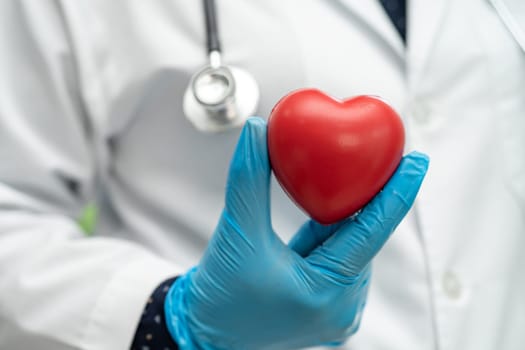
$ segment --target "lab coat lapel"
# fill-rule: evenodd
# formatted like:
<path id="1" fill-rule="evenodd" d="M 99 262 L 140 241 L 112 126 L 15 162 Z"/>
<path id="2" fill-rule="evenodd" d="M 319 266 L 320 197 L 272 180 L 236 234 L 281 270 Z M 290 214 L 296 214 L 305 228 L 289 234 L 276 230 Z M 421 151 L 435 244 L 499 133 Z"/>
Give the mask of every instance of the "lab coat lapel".
<path id="1" fill-rule="evenodd" d="M 399 57 L 403 58 L 405 54 L 404 44 L 400 36 L 397 32 L 391 21 L 378 0 L 339 0 L 338 2 L 346 8 L 365 25 L 379 36 Z"/>
<path id="2" fill-rule="evenodd" d="M 449 0 L 443 0 L 421 1 L 414 0 L 407 2 L 408 21 L 407 28 L 407 77 L 409 86 L 413 88 L 424 73 L 429 56 L 434 47 L 438 32 L 442 25 Z"/>

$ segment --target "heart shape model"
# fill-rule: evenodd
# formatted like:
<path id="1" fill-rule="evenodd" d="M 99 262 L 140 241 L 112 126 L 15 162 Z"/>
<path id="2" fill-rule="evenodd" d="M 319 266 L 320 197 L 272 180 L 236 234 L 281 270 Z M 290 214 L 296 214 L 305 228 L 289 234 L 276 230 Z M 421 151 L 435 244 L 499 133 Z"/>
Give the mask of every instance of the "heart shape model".
<path id="1" fill-rule="evenodd" d="M 403 125 L 400 117 L 390 106 L 377 97 L 369 96 L 359 96 L 343 101 L 337 100 L 315 89 L 304 89 L 293 92 L 282 98 L 272 110 L 268 123 L 268 147 L 270 160 L 275 176 L 291 199 L 312 218 L 322 224 L 331 224 L 353 215 L 377 194 L 395 171 L 402 157 L 405 137 Z"/>

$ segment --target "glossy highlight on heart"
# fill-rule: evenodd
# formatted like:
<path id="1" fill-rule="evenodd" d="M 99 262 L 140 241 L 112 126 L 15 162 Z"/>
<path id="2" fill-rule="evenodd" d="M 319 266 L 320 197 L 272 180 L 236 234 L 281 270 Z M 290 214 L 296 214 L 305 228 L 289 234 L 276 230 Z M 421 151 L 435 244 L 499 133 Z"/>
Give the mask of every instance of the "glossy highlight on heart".
<path id="1" fill-rule="evenodd" d="M 401 118 L 389 105 L 377 97 L 363 95 L 341 101 L 333 98 L 316 89 L 303 89 L 292 92 L 281 99 L 272 110 L 268 123 L 268 147 L 270 160 L 275 176 L 285 191 L 294 202 L 313 219 L 323 224 L 335 223 L 352 215 L 369 202 L 382 188 L 395 171 L 402 157 L 405 139 L 405 133 Z"/>

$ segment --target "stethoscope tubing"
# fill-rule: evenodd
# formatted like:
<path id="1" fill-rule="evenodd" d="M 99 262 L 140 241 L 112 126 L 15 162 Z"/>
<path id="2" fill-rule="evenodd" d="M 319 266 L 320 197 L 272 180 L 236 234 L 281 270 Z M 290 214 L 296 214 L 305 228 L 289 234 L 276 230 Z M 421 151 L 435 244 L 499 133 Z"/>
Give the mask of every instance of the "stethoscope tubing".
<path id="1" fill-rule="evenodd" d="M 205 20 L 207 48 L 207 54 L 210 54 L 215 51 L 221 53 L 221 45 L 218 28 L 217 19 L 217 15 L 215 3 L 215 0 L 203 0 L 204 12 L 205 16 Z"/>

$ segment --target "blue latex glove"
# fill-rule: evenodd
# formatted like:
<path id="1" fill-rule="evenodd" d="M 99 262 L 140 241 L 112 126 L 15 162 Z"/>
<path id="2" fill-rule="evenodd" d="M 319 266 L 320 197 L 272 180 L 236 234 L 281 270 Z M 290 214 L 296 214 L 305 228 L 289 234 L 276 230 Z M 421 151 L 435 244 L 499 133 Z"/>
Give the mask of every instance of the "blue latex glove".
<path id="1" fill-rule="evenodd" d="M 307 222 L 288 245 L 284 244 L 274 232 L 271 225 L 269 192 L 270 168 L 267 151 L 265 121 L 253 117 L 245 125 L 232 160 L 226 190 L 225 207 L 215 232 L 199 265 L 177 280 L 168 293 L 165 308 L 168 329 L 181 349 L 291 349 L 343 341 L 357 330 L 366 298 L 370 274 L 369 263 L 408 211 L 414 200 L 429 164 L 426 156 L 414 153 L 405 157 L 387 185 L 362 211 L 356 218 L 329 226 L 322 226 L 311 221 Z"/>

